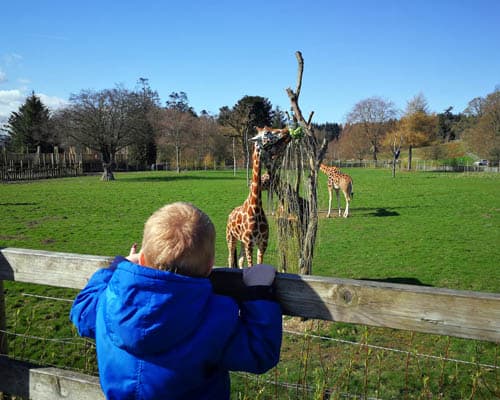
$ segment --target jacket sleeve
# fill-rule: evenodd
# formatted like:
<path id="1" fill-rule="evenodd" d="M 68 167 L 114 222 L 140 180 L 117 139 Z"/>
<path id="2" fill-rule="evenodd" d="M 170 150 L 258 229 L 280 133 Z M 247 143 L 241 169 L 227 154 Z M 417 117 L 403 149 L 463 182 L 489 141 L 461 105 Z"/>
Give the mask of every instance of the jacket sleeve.
<path id="1" fill-rule="evenodd" d="M 108 283 L 112 276 L 117 265 L 123 258 L 119 257 L 116 257 L 111 264 L 109 268 L 99 270 L 94 273 L 84 289 L 78 294 L 73 303 L 70 313 L 70 318 L 77 329 L 79 335 L 95 339 L 95 330 L 97 307 L 100 295 L 106 288 Z"/>
<path id="2" fill-rule="evenodd" d="M 240 317 L 235 330 L 224 353 L 222 363 L 222 367 L 229 370 L 238 371 L 243 371 L 260 374 L 265 372 L 273 367 L 279 362 L 282 337 L 282 314 L 280 306 L 277 302 L 268 300 L 250 300 L 242 303 L 240 309 Z"/>

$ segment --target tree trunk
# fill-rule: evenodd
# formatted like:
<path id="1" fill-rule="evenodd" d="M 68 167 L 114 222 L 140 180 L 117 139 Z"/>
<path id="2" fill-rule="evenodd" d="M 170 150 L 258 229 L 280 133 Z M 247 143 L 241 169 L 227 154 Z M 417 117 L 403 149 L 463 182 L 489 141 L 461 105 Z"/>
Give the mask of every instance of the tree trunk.
<path id="1" fill-rule="evenodd" d="M 412 146 L 410 143 L 409 147 L 408 160 L 408 170 L 411 170 L 412 168 Z"/>
<path id="2" fill-rule="evenodd" d="M 104 181 L 110 181 L 115 180 L 114 174 L 113 173 L 112 162 L 106 163 L 107 162 L 103 162 L 103 171 L 104 171 L 101 177 L 101 180 Z"/>
<path id="3" fill-rule="evenodd" d="M 179 146 L 176 146 L 176 168 L 178 175 L 180 172 L 180 150 Z"/>
<path id="4" fill-rule="evenodd" d="M 101 177 L 101 181 L 109 181 L 116 180 L 113 173 L 113 169 L 115 164 L 115 149 L 104 145 L 101 149 L 101 157 L 103 169 L 103 173 Z"/>
<path id="5" fill-rule="evenodd" d="M 236 160 L 235 141 L 235 139 L 234 135 L 232 139 L 232 143 L 233 161 L 233 176 L 236 176 L 237 167 Z"/>
<path id="6" fill-rule="evenodd" d="M 318 223 L 317 196 L 317 168 L 311 168 L 308 181 L 309 187 L 309 197 L 308 201 L 309 209 L 309 216 L 308 221 L 309 221 L 305 230 L 304 240 L 302 246 L 301 256 L 299 262 L 299 270 L 301 274 L 310 275 L 312 274 L 312 265 L 313 255 L 317 231 Z M 324 158 L 313 152 L 310 153 L 310 166 L 316 165 L 316 160 L 318 160 L 317 164 L 319 165 Z"/>
<path id="7" fill-rule="evenodd" d="M 311 121 L 314 112 L 311 113 L 307 121 L 305 119 L 299 106 L 298 101 L 300 94 L 302 82 L 303 66 L 303 59 L 301 53 L 297 50 L 296 55 L 299 67 L 296 90 L 294 91 L 290 88 L 286 89 L 292 108 L 294 122 L 304 129 L 304 136 L 301 141 L 307 154 L 308 172 L 308 176 L 307 183 L 309 191 L 309 196 L 306 200 L 306 205 L 302 208 L 302 212 L 308 213 L 308 218 L 300 222 L 303 240 L 301 244 L 299 259 L 299 272 L 302 274 L 312 274 L 312 262 L 318 224 L 317 193 L 317 178 L 319 167 L 324 158 L 328 147 L 328 143 L 334 138 L 329 136 L 324 137 L 322 144 L 318 149 L 318 144 Z M 299 200 L 298 186 L 295 189 L 295 195 Z"/>

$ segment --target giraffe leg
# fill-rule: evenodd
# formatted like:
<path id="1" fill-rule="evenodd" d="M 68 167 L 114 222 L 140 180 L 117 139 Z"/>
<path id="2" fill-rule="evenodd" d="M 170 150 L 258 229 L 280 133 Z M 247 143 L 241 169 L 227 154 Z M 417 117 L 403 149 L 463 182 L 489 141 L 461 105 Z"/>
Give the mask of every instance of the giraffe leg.
<path id="1" fill-rule="evenodd" d="M 327 218 L 331 217 L 330 216 L 331 211 L 332 195 L 332 189 L 330 188 L 328 189 L 329 197 L 328 209 Z"/>
<path id="2" fill-rule="evenodd" d="M 263 257 L 266 249 L 265 246 L 259 246 L 257 252 L 257 264 L 262 264 L 263 262 Z"/>
<path id="3" fill-rule="evenodd" d="M 352 181 L 350 181 L 349 183 L 348 181 L 347 187 L 343 192 L 346 202 L 346 208 L 344 214 L 344 218 L 347 218 L 349 214 L 349 209 L 352 193 Z"/>
<path id="4" fill-rule="evenodd" d="M 228 251 L 229 255 L 228 256 L 228 267 L 232 268 L 236 268 L 236 242 L 234 238 L 235 237 L 230 236 L 228 238 L 227 236 Z"/>
<path id="5" fill-rule="evenodd" d="M 336 195 L 338 206 L 338 214 L 340 218 L 341 215 L 341 209 L 340 198 L 339 189 L 335 189 L 336 193 Z"/>
<path id="6" fill-rule="evenodd" d="M 346 206 L 343 216 L 345 218 L 347 218 L 349 213 L 349 200 L 346 194 L 344 193 L 346 201 Z"/>
<path id="7" fill-rule="evenodd" d="M 238 260 L 238 266 L 240 269 L 244 267 L 244 263 L 246 255 L 246 251 L 245 247 L 243 243 L 241 243 L 240 252 L 240 254 Z"/>
<path id="8" fill-rule="evenodd" d="M 246 245 L 245 248 L 245 250 L 247 262 L 248 267 L 254 266 L 253 265 L 253 259 L 252 255 L 253 249 L 251 245 Z"/>

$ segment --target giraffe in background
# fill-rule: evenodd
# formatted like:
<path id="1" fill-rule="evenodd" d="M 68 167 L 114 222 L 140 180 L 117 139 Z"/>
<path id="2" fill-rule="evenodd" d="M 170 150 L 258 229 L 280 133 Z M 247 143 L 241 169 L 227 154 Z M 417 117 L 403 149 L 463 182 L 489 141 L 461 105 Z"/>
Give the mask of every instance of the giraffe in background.
<path id="1" fill-rule="evenodd" d="M 349 208 L 350 202 L 353 196 L 353 183 L 352 178 L 348 175 L 341 172 L 339 168 L 332 166 L 330 167 L 324 164 L 320 164 L 320 170 L 327 175 L 328 179 L 328 184 L 329 200 L 327 218 L 329 218 L 331 213 L 332 191 L 335 190 L 338 204 L 339 217 L 342 216 L 341 209 L 340 201 L 339 190 L 342 190 L 346 201 L 346 207 L 342 217 L 347 218 L 349 214 Z"/>
<path id="2" fill-rule="evenodd" d="M 262 190 L 261 175 L 261 159 L 262 151 L 269 151 L 270 154 L 275 154 L 278 148 L 284 149 L 283 145 L 290 141 L 289 133 L 288 129 L 273 129 L 266 127 L 262 128 L 257 128 L 257 135 L 251 139 L 254 143 L 254 147 L 252 157 L 252 178 L 249 195 L 242 205 L 233 209 L 228 218 L 226 229 L 226 238 L 229 252 L 228 263 L 229 267 L 236 268 L 236 246 L 238 241 L 241 242 L 241 256 L 238 263 L 239 268 L 243 267 L 245 255 L 249 267 L 253 265 L 253 247 L 257 246 L 257 263 L 262 263 L 264 254 L 267 248 L 269 233 L 269 228 L 262 204 L 261 194 Z"/>

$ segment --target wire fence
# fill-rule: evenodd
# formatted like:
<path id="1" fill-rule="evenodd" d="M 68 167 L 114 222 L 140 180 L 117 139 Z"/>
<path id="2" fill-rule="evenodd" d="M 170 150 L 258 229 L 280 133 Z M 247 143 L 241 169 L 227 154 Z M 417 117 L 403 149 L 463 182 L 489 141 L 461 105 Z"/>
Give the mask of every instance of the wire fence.
<path id="1" fill-rule="evenodd" d="M 500 172 L 500 165 L 478 165 L 473 163 L 457 161 L 458 160 L 432 160 L 418 159 L 413 161 L 410 169 L 407 160 L 398 160 L 396 163 L 396 171 L 406 171 L 411 170 L 416 171 L 439 172 L 464 172 L 468 173 L 483 172 Z M 336 160 L 332 164 L 340 168 L 381 168 L 392 169 L 393 164 L 393 160 Z"/>
<path id="2" fill-rule="evenodd" d="M 232 373 L 232 399 L 249 399 L 465 399 L 487 399 L 500 398 L 500 344 L 395 330 L 316 320 L 304 320 L 294 317 L 283 317 L 284 335 L 281 359 L 277 367 L 265 374 L 258 375 L 236 372 Z M 7 326 L 2 332 L 8 341 L 9 358 L 41 365 L 67 369 L 93 375 L 98 375 L 94 341 L 79 337 L 69 320 L 69 311 L 76 291 L 10 282 L 5 282 Z"/>

